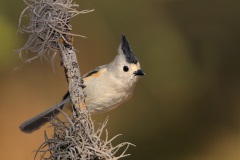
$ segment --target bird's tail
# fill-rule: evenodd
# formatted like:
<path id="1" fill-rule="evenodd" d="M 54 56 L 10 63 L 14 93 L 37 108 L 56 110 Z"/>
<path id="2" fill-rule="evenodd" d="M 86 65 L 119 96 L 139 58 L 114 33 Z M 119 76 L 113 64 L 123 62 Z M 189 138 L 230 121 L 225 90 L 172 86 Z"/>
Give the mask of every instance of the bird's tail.
<path id="1" fill-rule="evenodd" d="M 21 124 L 20 127 L 21 131 L 28 133 L 30 133 L 38 129 L 43 125 L 49 121 L 51 117 L 52 116 L 59 113 L 60 112 L 59 109 L 62 109 L 65 103 L 69 101 L 70 101 L 70 97 L 65 95 L 63 101 L 53 106 L 45 111 L 30 119 Z"/>

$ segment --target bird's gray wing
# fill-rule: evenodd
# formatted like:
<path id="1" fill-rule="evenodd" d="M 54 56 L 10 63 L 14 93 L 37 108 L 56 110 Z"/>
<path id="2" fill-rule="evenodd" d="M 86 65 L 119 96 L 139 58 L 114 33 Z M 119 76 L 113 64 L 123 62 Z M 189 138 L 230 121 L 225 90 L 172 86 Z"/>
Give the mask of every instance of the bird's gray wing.
<path id="1" fill-rule="evenodd" d="M 97 67 L 89 72 L 83 75 L 82 78 L 82 79 L 90 76 L 96 73 L 103 68 L 107 67 L 105 66 L 107 65 L 104 65 Z"/>
<path id="2" fill-rule="evenodd" d="M 21 124 L 20 128 L 22 132 L 30 133 L 38 129 L 43 125 L 49 121 L 51 117 L 52 116 L 59 113 L 60 112 L 59 109 L 62 109 L 65 103 L 71 100 L 69 96 L 65 96 L 67 97 L 64 97 L 63 101 L 62 101 L 59 103 L 46 110 L 45 111 L 30 119 Z"/>

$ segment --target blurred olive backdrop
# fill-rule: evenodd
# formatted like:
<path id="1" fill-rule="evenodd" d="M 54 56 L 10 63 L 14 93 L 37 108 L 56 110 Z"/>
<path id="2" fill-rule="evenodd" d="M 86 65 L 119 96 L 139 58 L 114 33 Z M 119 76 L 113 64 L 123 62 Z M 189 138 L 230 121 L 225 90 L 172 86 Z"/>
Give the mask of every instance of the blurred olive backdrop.
<path id="1" fill-rule="evenodd" d="M 120 41 L 122 33 L 126 35 L 133 49 L 141 63 L 142 68 L 147 75 L 139 81 L 132 99 L 115 110 L 105 114 L 94 116 L 96 123 L 101 123 L 108 115 L 110 119 L 107 127 L 111 137 L 120 133 L 124 134 L 115 142 L 128 141 L 134 143 L 137 147 L 131 147 L 128 152 L 133 155 L 124 159 L 139 160 L 153 159 L 158 160 L 240 160 L 240 154 L 240 37 L 240 0 L 234 0 L 124 0 L 75 0 L 80 5 L 79 10 L 86 9 L 96 9 L 93 13 L 78 16 L 72 20 L 73 32 L 85 35 L 88 39 L 80 38 L 75 38 L 75 46 L 78 50 L 78 57 L 82 74 L 97 66 L 110 62 L 116 54 Z M 1 127 L 0 134 L 0 159 L 14 160 L 32 160 L 34 155 L 33 151 L 43 142 L 43 133 L 47 128 L 48 124 L 40 130 L 31 134 L 21 133 L 18 127 L 25 120 L 40 112 L 59 101 L 67 89 L 67 86 L 63 70 L 59 65 L 59 56 L 55 61 L 55 72 L 53 72 L 51 64 L 44 60 L 38 60 L 22 65 L 25 59 L 31 57 L 32 53 L 25 54 L 24 59 L 20 60 L 14 51 L 24 45 L 27 35 L 16 34 L 19 14 L 25 6 L 23 2 L 16 0 L 0 0 L 0 93 L 1 97 L 0 106 L 0 123 Z M 20 69 L 13 71 L 15 67 Z"/>

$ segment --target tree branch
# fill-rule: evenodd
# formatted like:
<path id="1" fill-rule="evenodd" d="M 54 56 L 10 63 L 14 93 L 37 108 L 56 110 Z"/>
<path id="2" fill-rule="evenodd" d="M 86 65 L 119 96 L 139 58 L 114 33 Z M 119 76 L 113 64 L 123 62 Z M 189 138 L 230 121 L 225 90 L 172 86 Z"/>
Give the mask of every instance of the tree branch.
<path id="1" fill-rule="evenodd" d="M 61 51 L 60 53 L 61 53 L 63 67 L 65 68 L 65 72 L 68 83 L 68 85 L 71 101 L 72 102 L 75 109 L 79 111 L 82 110 L 86 110 L 85 100 L 82 88 L 83 86 L 81 78 L 80 71 L 76 55 L 73 46 L 68 43 L 65 43 L 66 39 L 64 42 L 59 44 L 59 47 Z"/>

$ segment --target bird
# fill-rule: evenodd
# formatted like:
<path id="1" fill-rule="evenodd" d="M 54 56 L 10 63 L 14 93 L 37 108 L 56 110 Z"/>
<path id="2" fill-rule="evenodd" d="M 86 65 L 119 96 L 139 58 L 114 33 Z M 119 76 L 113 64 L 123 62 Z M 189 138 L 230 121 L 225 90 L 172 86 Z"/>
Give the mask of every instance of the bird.
<path id="1" fill-rule="evenodd" d="M 84 85 L 83 90 L 85 97 L 85 101 L 86 107 L 89 112 L 93 114 L 103 113 L 114 109 L 124 102 L 128 100 L 131 96 L 135 87 L 136 83 L 142 75 L 146 75 L 140 67 L 140 63 L 136 56 L 133 52 L 127 39 L 125 35 L 122 35 L 120 46 L 119 46 L 117 55 L 115 57 L 110 63 L 100 66 L 96 68 L 82 76 L 82 80 Z M 26 121 L 20 125 L 20 131 L 27 133 L 31 133 L 36 130 L 49 121 L 51 116 L 58 114 L 63 108 L 65 104 L 70 101 L 70 97 L 69 92 L 67 92 L 60 103 L 58 103 L 34 117 Z"/>

